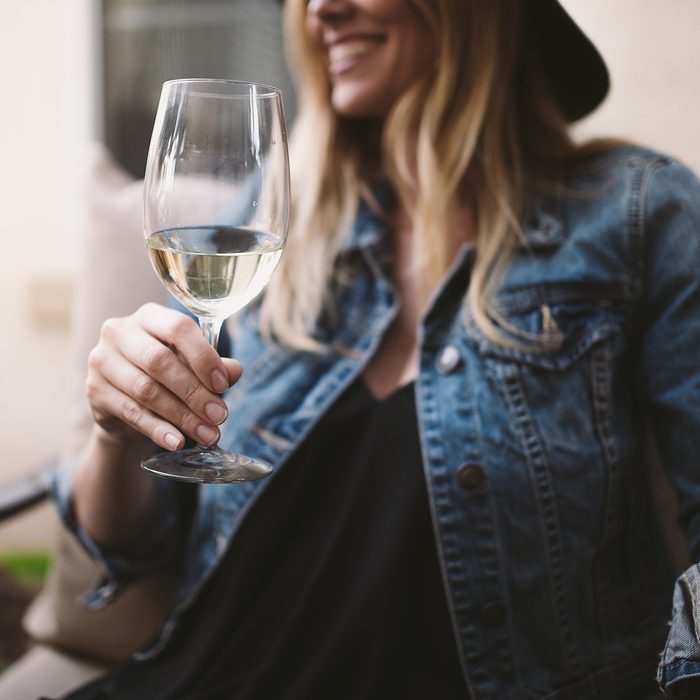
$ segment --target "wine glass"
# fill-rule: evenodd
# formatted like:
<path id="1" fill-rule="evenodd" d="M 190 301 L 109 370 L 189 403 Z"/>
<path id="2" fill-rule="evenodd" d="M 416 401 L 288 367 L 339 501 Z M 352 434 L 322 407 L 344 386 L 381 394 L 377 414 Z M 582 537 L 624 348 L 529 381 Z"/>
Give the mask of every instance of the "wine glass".
<path id="1" fill-rule="evenodd" d="M 289 215 L 289 170 L 286 131 L 280 90 L 272 86 L 231 80 L 186 79 L 167 81 L 163 86 L 148 155 L 144 187 L 144 230 L 146 248 L 155 271 L 170 293 L 197 318 L 206 340 L 216 349 L 223 320 L 249 303 L 264 288 L 280 259 L 287 234 Z M 262 460 L 200 445 L 173 452 L 161 452 L 142 462 L 142 467 L 158 475 L 191 482 L 226 483 L 259 479 L 271 473 L 271 466 Z"/>

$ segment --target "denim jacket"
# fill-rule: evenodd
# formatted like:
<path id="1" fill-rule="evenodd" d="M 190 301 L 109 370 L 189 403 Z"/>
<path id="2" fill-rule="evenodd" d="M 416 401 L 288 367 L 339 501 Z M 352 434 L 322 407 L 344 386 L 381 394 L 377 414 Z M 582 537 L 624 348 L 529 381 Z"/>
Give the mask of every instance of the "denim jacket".
<path id="1" fill-rule="evenodd" d="M 469 245 L 462 247 L 421 322 L 419 374 L 415 384 L 420 440 L 437 548 L 468 696 L 476 700 L 581 700 L 630 697 L 642 678 L 653 679 L 660 656 L 658 679 L 662 686 L 681 688 L 683 679 L 700 675 L 700 568 L 695 564 L 674 583 L 675 574 L 655 508 L 648 467 L 649 425 L 679 498 L 679 512 L 694 562 L 700 553 L 700 182 L 678 162 L 641 149 L 622 148 L 600 157 L 559 188 L 534 198 L 523 223 L 523 238 L 494 297 L 500 328 L 517 343 L 499 344 L 483 334 L 464 299 L 475 254 Z M 390 282 L 387 237 L 370 209 L 361 209 L 338 259 L 331 310 L 319 320 L 313 334 L 326 346 L 326 352 L 299 352 L 265 341 L 257 331 L 255 305 L 241 315 L 233 341 L 234 354 L 244 366 L 243 378 L 225 395 L 230 413 L 220 444 L 267 459 L 279 471 L 338 395 L 361 373 L 397 311 L 397 298 Z M 182 485 L 162 481 L 162 526 L 129 562 L 102 552 L 72 523 L 105 570 L 105 579 L 86 599 L 94 609 L 106 605 L 126 583 L 150 568 L 177 562 L 181 572 L 179 601 L 152 655 L 165 645 L 180 612 L 191 604 L 273 476 L 258 483 L 198 486 L 197 505 L 185 538 L 178 526 L 174 495 Z M 59 507 L 70 524 L 70 472 L 57 483 Z"/>

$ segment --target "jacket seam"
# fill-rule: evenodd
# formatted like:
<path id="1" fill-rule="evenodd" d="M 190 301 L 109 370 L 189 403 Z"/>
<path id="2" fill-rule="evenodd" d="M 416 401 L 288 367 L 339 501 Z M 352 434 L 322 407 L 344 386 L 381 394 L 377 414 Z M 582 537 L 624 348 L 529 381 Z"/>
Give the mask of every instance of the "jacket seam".
<path id="1" fill-rule="evenodd" d="M 549 580 L 552 587 L 554 612 L 565 647 L 565 655 L 573 670 L 580 670 L 580 664 L 567 614 L 566 589 L 562 555 L 563 547 L 559 533 L 561 529 L 555 490 L 552 483 L 552 478 L 539 432 L 535 426 L 526 401 L 519 369 L 516 365 L 510 370 L 502 369 L 497 373 L 500 377 L 507 404 L 510 410 L 516 432 L 521 439 L 526 458 L 532 477 L 544 539 L 543 543 L 549 566 Z"/>

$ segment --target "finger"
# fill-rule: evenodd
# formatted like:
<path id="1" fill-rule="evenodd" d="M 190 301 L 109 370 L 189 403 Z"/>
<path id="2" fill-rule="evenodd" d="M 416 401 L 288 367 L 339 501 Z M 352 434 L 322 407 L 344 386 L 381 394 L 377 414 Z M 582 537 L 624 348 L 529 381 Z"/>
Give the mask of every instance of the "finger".
<path id="1" fill-rule="evenodd" d="M 229 387 L 238 382 L 243 372 L 240 362 L 232 358 L 222 358 L 223 363 L 227 374 L 228 382 Z"/>
<path id="2" fill-rule="evenodd" d="M 174 351 L 146 332 L 141 331 L 125 334 L 120 338 L 118 351 L 127 363 L 138 369 L 148 377 L 136 376 L 133 369 L 129 370 L 122 364 L 110 366 L 111 373 L 125 372 L 129 378 L 118 381 L 109 379 L 129 394 L 129 386 L 134 386 L 138 391 L 134 398 L 141 400 L 153 410 L 159 407 L 167 408 L 168 404 L 160 402 L 157 406 L 152 402 L 163 398 L 155 385 L 161 385 L 201 418 L 214 425 L 219 424 L 226 419 L 226 405 L 218 395 L 210 391 L 200 380 L 189 366 L 185 365 Z M 172 418 L 172 413 L 162 414 L 167 418 Z M 115 363 L 116 352 L 111 355 Z"/>
<path id="3" fill-rule="evenodd" d="M 221 393 L 228 387 L 226 370 L 219 355 L 205 340 L 200 329 L 192 318 L 180 312 L 155 304 L 146 304 L 136 312 L 135 317 L 145 330 L 165 344 L 175 347 L 183 356 L 186 362 L 201 382 L 214 392 Z"/>
<path id="4" fill-rule="evenodd" d="M 93 410 L 96 422 L 108 432 L 114 432 L 113 423 L 115 419 L 144 435 L 156 444 L 167 450 L 173 451 L 181 448 L 184 444 L 184 437 L 178 429 L 168 422 L 157 416 L 116 387 L 104 381 L 99 388 L 99 400 L 93 403 Z"/>
<path id="5" fill-rule="evenodd" d="M 153 414 L 164 419 L 187 435 L 200 442 L 209 445 L 215 443 L 219 437 L 219 431 L 215 426 L 225 420 L 227 413 L 225 404 L 215 395 L 207 393 L 213 397 L 212 402 L 204 407 L 204 420 L 192 410 L 190 406 L 149 375 L 120 355 L 113 354 L 102 363 L 105 379 L 117 389 Z M 199 383 L 193 374 L 194 382 Z"/>

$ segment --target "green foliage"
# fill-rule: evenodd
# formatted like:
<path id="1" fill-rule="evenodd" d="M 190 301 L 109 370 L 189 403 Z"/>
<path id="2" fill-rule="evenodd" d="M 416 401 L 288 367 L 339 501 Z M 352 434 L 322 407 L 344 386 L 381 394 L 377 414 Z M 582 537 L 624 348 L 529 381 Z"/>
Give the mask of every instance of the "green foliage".
<path id="1" fill-rule="evenodd" d="M 19 551 L 17 552 L 4 552 L 0 553 L 0 569 L 4 570 L 8 575 L 20 585 L 35 588 L 41 586 L 44 580 L 50 561 L 50 555 L 48 551 L 37 551 L 27 552 Z"/>

